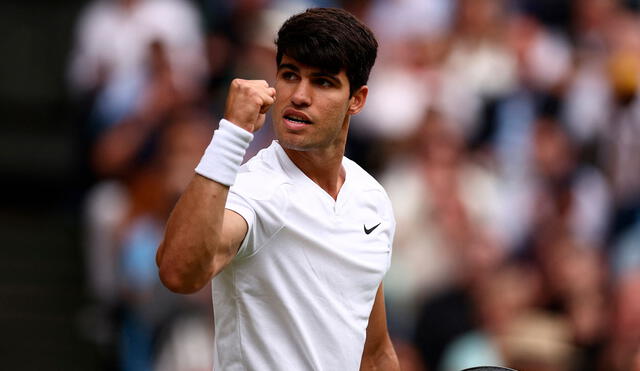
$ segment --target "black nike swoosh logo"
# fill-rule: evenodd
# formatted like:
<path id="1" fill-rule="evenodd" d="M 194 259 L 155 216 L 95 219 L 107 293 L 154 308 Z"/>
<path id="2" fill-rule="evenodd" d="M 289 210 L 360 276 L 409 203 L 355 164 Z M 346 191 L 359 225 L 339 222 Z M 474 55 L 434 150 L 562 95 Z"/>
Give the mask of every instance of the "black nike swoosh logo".
<path id="1" fill-rule="evenodd" d="M 374 226 L 369 229 L 365 226 L 367 225 L 363 225 L 364 229 L 364 231 L 367 235 L 369 234 L 379 226 L 380 226 L 381 223 L 378 223 L 378 224 Z"/>

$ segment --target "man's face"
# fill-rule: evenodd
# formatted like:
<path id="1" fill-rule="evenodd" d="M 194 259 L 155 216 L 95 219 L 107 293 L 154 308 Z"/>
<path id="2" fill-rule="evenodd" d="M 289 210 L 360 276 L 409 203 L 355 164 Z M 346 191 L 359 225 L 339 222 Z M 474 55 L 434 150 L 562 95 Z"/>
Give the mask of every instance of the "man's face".
<path id="1" fill-rule="evenodd" d="M 276 137 L 284 148 L 302 151 L 325 149 L 341 145 L 345 142 L 348 128 L 348 115 L 358 113 L 363 105 L 368 90 L 364 86 L 349 97 L 349 82 L 344 69 L 337 74 L 333 74 L 315 67 L 311 67 L 300 63 L 294 59 L 284 55 L 278 68 L 275 87 L 276 91 L 276 101 L 273 108 L 272 113 Z"/>

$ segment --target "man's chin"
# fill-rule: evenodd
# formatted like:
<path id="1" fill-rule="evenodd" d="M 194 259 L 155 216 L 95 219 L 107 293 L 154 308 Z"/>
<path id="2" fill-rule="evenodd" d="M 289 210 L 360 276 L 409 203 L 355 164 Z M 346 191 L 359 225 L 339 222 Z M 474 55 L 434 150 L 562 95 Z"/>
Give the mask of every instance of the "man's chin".
<path id="1" fill-rule="evenodd" d="M 312 149 L 307 146 L 306 147 L 303 143 L 299 143 L 292 141 L 288 140 L 279 138 L 278 141 L 281 146 L 285 149 L 289 150 L 302 151 L 307 151 Z"/>

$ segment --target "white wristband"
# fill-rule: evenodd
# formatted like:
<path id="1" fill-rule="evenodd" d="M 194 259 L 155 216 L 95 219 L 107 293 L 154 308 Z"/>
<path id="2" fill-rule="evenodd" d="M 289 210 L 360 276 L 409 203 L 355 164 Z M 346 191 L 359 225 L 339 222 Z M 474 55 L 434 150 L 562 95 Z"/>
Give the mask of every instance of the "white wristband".
<path id="1" fill-rule="evenodd" d="M 253 138 L 253 134 L 245 130 L 225 119 L 221 119 L 219 124 L 219 128 L 215 131 L 211 141 L 199 163 L 195 169 L 196 173 L 222 184 L 230 186 L 235 182 L 236 176 L 245 154 L 246 150 Z"/>

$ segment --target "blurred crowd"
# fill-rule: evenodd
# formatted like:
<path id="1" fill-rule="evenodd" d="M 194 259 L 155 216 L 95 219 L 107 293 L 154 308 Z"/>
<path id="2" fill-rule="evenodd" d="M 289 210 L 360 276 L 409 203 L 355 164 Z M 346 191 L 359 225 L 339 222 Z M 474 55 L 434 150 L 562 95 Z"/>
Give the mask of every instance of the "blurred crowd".
<path id="1" fill-rule="evenodd" d="M 398 224 L 391 266 L 384 283 L 390 332 L 405 371 L 456 371 L 476 365 L 502 365 L 525 371 L 640 371 L 640 18 L 638 1 L 599 0 L 94 0 L 79 14 L 67 77 L 75 101 L 84 152 L 79 166 L 83 181 L 87 291 L 92 301 L 81 314 L 85 337 L 101 348 L 107 370 L 210 370 L 213 326 L 210 289 L 186 297 L 169 293 L 159 282 L 154 257 L 168 213 L 187 183 L 222 114 L 227 87 L 232 78 L 275 80 L 275 33 L 286 17 L 312 6 L 346 7 L 371 27 L 380 42 L 379 57 L 369 80 L 370 92 L 365 110 L 353 118 L 346 154 L 376 176 L 389 192 Z M 248 158 L 273 140 L 269 120 L 253 141 Z"/>

